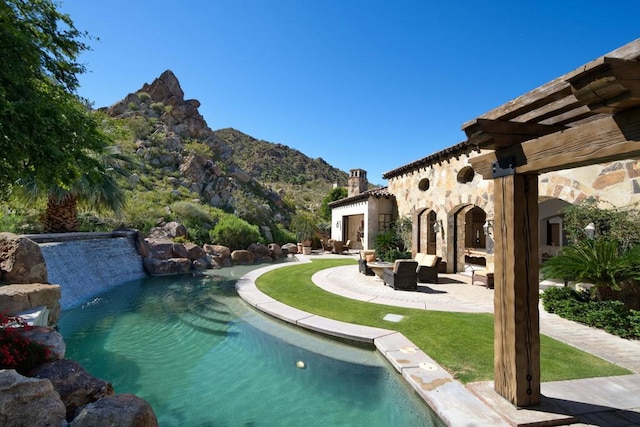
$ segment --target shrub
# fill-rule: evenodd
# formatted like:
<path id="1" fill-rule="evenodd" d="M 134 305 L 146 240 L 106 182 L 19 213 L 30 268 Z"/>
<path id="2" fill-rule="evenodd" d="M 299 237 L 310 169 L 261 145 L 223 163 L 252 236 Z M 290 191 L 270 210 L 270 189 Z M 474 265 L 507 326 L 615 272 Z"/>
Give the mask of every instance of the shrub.
<path id="1" fill-rule="evenodd" d="M 607 331 L 609 333 L 625 338 L 640 339 L 640 312 L 635 310 L 626 310 L 622 301 L 592 301 L 588 291 L 577 291 L 567 287 L 558 288 L 554 287 L 545 290 L 541 296 L 545 310 L 558 315 L 566 319 L 578 322 Z"/>
<path id="2" fill-rule="evenodd" d="M 149 93 L 145 92 L 139 92 L 137 95 L 141 101 L 146 101 L 151 99 L 151 97 Z"/>
<path id="3" fill-rule="evenodd" d="M 195 140 L 190 140 L 184 143 L 184 150 L 191 154 L 201 156 L 210 159 L 214 157 L 214 153 L 211 147 L 204 143 L 199 142 Z"/>
<path id="4" fill-rule="evenodd" d="M 37 367 L 48 361 L 51 356 L 50 350 L 45 346 L 25 338 L 22 333 L 24 330 L 28 330 L 32 328 L 22 318 L 18 317 L 4 315 L 0 315 L 0 369 L 14 369 L 21 374 L 27 376 Z"/>
<path id="5" fill-rule="evenodd" d="M 251 243 L 261 242 L 261 236 L 258 227 L 234 216 L 229 215 L 219 221 L 217 225 L 210 231 L 210 238 L 214 243 L 229 247 L 232 251 L 239 249 L 247 249 Z"/>
<path id="6" fill-rule="evenodd" d="M 165 107 L 163 103 L 161 102 L 155 102 L 150 105 L 150 108 L 159 115 L 164 113 L 165 111 Z"/>
<path id="7" fill-rule="evenodd" d="M 294 233 L 286 229 L 280 224 L 276 224 L 276 226 L 271 228 L 273 237 L 276 244 L 282 245 L 288 243 L 296 243 L 296 237 Z"/>
<path id="8" fill-rule="evenodd" d="M 640 271 L 638 267 L 637 258 L 640 253 L 640 248 L 621 249 L 616 240 L 605 238 L 589 239 L 564 247 L 561 254 L 546 261 L 541 268 L 544 279 L 554 279 L 569 280 L 594 284 L 592 297 L 603 300 L 607 294 L 607 289 L 619 290 L 621 285 L 625 282 L 633 279 L 640 280 Z"/>
<path id="9" fill-rule="evenodd" d="M 390 228 L 377 234 L 374 239 L 374 247 L 379 258 L 390 263 L 397 259 L 408 259 L 412 257 L 408 247 L 410 244 L 410 219 L 408 224 L 406 218 L 402 218 L 392 224 Z"/>

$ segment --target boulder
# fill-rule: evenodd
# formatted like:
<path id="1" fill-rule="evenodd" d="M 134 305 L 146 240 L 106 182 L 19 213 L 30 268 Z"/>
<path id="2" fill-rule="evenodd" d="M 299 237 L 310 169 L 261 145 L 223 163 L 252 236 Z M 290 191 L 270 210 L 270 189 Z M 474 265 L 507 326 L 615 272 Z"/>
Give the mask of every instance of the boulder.
<path id="1" fill-rule="evenodd" d="M 206 253 L 202 247 L 194 243 L 186 243 L 183 245 L 187 252 L 188 256 L 188 258 L 192 260 L 193 261 L 201 258 L 205 256 L 207 254 Z"/>
<path id="2" fill-rule="evenodd" d="M 212 261 L 211 262 L 211 257 L 207 255 L 204 256 L 198 259 L 192 261 L 192 269 L 195 270 L 203 270 L 209 268 L 213 268 L 215 267 Z"/>
<path id="3" fill-rule="evenodd" d="M 283 257 L 283 251 L 279 244 L 272 243 L 268 245 L 268 248 L 273 258 L 279 258 Z"/>
<path id="4" fill-rule="evenodd" d="M 64 358 L 66 350 L 66 345 L 61 334 L 54 329 L 49 327 L 35 326 L 36 327 L 27 328 L 23 331 L 22 335 L 26 338 L 47 347 L 51 354 L 51 361 L 59 360 Z"/>
<path id="5" fill-rule="evenodd" d="M 186 273 L 191 269 L 191 261 L 187 258 L 174 258 L 166 259 L 144 258 L 143 263 L 144 267 L 148 274 L 153 276 L 174 275 Z"/>
<path id="6" fill-rule="evenodd" d="M 188 232 L 185 226 L 178 222 L 172 221 L 161 226 L 153 228 L 149 233 L 148 238 L 153 239 L 172 239 L 178 237 L 187 237 Z"/>
<path id="7" fill-rule="evenodd" d="M 0 312 L 9 315 L 15 315 L 33 308 L 41 306 L 46 306 L 49 311 L 49 325 L 55 325 L 59 319 L 60 311 L 60 301 L 61 293 L 60 286 L 40 283 L 32 284 L 16 284 L 0 286 Z"/>
<path id="8" fill-rule="evenodd" d="M 261 259 L 266 258 L 271 256 L 271 252 L 269 248 L 265 245 L 260 243 L 253 243 L 248 247 L 248 251 L 253 253 L 255 259 Z"/>
<path id="9" fill-rule="evenodd" d="M 38 244 L 27 238 L 11 233 L 2 232 L 0 235 L 0 285 L 16 283 L 48 283 L 48 275 L 45 261 Z"/>
<path id="10" fill-rule="evenodd" d="M 231 258 L 232 262 L 239 264 L 249 264 L 253 263 L 255 258 L 252 252 L 251 252 L 247 250 L 236 250 L 231 253 Z"/>
<path id="11" fill-rule="evenodd" d="M 5 427 L 40 426 L 62 426 L 65 421 L 65 407 L 58 394 L 49 380 L 24 377 L 13 370 L 0 370 L 0 425 Z"/>
<path id="12" fill-rule="evenodd" d="M 189 258 L 189 254 L 184 244 L 178 243 L 174 243 L 173 241 L 165 239 L 147 239 L 147 243 L 149 250 L 149 257 L 159 259 L 182 258 Z"/>
<path id="13" fill-rule="evenodd" d="M 287 243 L 282 246 L 283 249 L 286 249 L 289 254 L 297 254 L 298 252 L 298 248 L 297 244 L 293 243 Z"/>
<path id="14" fill-rule="evenodd" d="M 225 246 L 221 245 L 209 244 L 205 244 L 203 247 L 206 253 L 215 256 L 219 256 L 223 258 L 228 258 L 231 256 L 231 252 L 229 248 Z"/>
<path id="15" fill-rule="evenodd" d="M 79 363 L 68 359 L 64 359 L 42 365 L 34 372 L 34 377 L 42 379 L 48 379 L 58 393 L 66 409 L 66 417 L 67 421 L 72 421 L 77 409 L 87 404 L 92 403 L 106 396 L 113 395 L 114 391 L 113 387 L 111 383 L 91 376 Z"/>
<path id="16" fill-rule="evenodd" d="M 140 231 L 136 230 L 136 233 L 134 237 L 135 245 L 137 251 L 139 255 L 143 258 L 148 257 L 149 255 L 149 248 L 147 243 L 144 238 L 144 237 Z"/>
<path id="17" fill-rule="evenodd" d="M 157 101 L 165 101 L 175 97 L 180 100 L 184 100 L 184 93 L 180 86 L 178 79 L 172 71 L 166 70 L 156 79 L 150 84 L 144 84 L 140 91 L 141 92 L 145 92 L 149 94 L 152 100 Z"/>
<path id="18" fill-rule="evenodd" d="M 144 400 L 132 394 L 124 394 L 120 395 L 108 396 L 93 403 L 88 404 L 78 410 L 76 416 L 70 424 L 71 427 L 119 426 L 134 427 L 156 427 L 158 424 L 157 419 L 150 405 Z"/>

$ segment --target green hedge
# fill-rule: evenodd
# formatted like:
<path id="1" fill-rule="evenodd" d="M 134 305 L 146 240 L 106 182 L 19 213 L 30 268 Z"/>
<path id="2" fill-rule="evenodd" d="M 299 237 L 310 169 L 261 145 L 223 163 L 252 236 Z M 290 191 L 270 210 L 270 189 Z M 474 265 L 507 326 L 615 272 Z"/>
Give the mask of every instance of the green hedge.
<path id="1" fill-rule="evenodd" d="M 553 287 L 545 290 L 541 296 L 545 310 L 558 315 L 566 319 L 578 322 L 604 330 L 609 333 L 630 339 L 640 339 L 640 311 L 626 309 L 621 301 L 612 300 L 599 302 L 590 300 L 589 291 L 577 291 L 568 287 Z"/>

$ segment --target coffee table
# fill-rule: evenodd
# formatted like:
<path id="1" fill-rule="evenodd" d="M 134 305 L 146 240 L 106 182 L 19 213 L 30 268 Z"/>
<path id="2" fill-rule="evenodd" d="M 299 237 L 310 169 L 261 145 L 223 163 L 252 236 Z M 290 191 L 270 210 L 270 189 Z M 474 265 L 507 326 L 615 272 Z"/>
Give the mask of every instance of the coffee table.
<path id="1" fill-rule="evenodd" d="M 389 268 L 393 269 L 393 268 L 395 264 L 390 262 L 371 262 L 367 263 L 367 267 L 369 267 L 380 280 L 382 280 L 384 275 L 384 270 L 385 268 Z"/>

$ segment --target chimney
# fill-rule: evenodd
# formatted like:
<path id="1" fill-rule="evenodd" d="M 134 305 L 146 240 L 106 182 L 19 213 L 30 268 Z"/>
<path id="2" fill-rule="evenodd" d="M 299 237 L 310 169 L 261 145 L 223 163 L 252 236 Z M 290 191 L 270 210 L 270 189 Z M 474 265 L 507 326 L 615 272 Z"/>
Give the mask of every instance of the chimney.
<path id="1" fill-rule="evenodd" d="M 351 169 L 348 181 L 348 197 L 356 196 L 367 190 L 367 171 L 360 169 Z"/>

